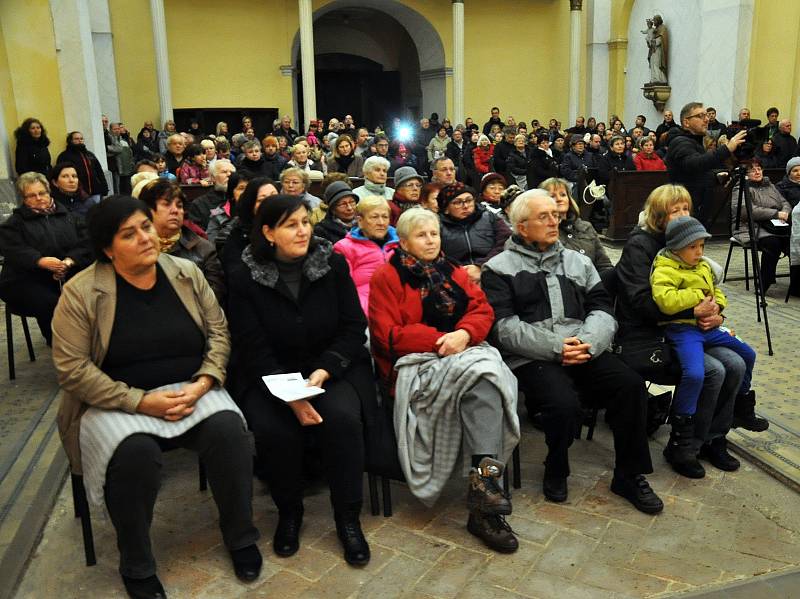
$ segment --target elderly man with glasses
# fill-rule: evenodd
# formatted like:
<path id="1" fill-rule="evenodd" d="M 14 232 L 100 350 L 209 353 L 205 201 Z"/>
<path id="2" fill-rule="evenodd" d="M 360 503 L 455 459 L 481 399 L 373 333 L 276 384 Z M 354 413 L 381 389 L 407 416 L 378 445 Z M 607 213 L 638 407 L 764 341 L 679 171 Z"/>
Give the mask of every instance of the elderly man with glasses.
<path id="1" fill-rule="evenodd" d="M 581 417 L 581 401 L 606 408 L 606 417 L 614 436 L 615 464 L 611 490 L 629 501 L 640 511 L 653 515 L 663 510 L 663 503 L 650 487 L 644 475 L 653 472 L 646 430 L 647 394 L 643 379 L 608 350 L 617 328 L 611 300 L 589 258 L 573 250 L 566 249 L 559 240 L 560 215 L 555 202 L 546 191 L 537 189 L 522 193 L 511 206 L 510 215 L 514 236 L 505 244 L 505 250 L 484 264 L 481 279 L 482 287 L 496 315 L 491 338 L 518 379 L 529 407 L 535 404 L 541 414 L 548 452 L 545 462 L 543 493 L 548 500 L 560 503 L 567 500 L 567 478 L 570 473 L 568 452 Z"/>
<path id="2" fill-rule="evenodd" d="M 680 113 L 681 126 L 673 128 L 670 133 L 670 139 L 665 162 L 672 183 L 684 185 L 691 195 L 695 209 L 695 215 L 709 232 L 712 227 L 710 209 L 715 181 L 714 176 L 714 169 L 724 168 L 724 162 L 744 141 L 747 132 L 743 130 L 732 136 L 726 144 L 721 144 L 712 152 L 706 152 L 703 143 L 708 127 L 709 116 L 701 102 L 690 102 L 683 107 Z"/>

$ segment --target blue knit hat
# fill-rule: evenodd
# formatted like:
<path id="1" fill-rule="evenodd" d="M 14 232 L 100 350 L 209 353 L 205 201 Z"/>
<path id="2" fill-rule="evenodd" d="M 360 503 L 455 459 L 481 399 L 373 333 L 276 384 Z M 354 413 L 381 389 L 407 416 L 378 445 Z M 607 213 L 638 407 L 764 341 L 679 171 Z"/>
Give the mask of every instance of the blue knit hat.
<path id="1" fill-rule="evenodd" d="M 679 250 L 686 247 L 690 244 L 699 239 L 704 239 L 712 237 L 697 219 L 689 216 L 683 216 L 672 220 L 668 223 L 665 234 L 667 248 L 671 250 Z"/>

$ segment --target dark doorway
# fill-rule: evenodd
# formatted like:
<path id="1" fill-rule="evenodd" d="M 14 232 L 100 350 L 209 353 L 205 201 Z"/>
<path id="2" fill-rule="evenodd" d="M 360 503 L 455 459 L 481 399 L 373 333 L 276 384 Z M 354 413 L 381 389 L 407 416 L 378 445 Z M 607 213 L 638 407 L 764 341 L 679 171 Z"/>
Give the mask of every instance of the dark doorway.
<path id="1" fill-rule="evenodd" d="M 343 54 L 323 54 L 316 56 L 316 91 L 317 117 L 326 121 L 334 116 L 341 119 L 347 114 L 352 115 L 356 123 L 366 125 L 371 129 L 380 124 L 387 126 L 393 117 L 400 114 L 401 106 L 401 82 L 400 73 L 396 71 L 385 72 L 381 64 L 359 56 Z M 302 111 L 302 64 L 298 61 L 300 72 L 298 72 L 298 86 L 299 106 L 301 122 L 305 123 L 305 116 Z"/>
<path id="2" fill-rule="evenodd" d="M 206 134 L 215 134 L 217 122 L 225 121 L 229 127 L 229 139 L 235 134 L 241 132 L 241 124 L 243 116 L 249 116 L 252 120 L 256 136 L 260 139 L 267 134 L 273 132 L 273 122 L 278 116 L 279 112 L 277 108 L 185 108 L 174 110 L 174 118 L 178 132 L 188 131 L 191 119 L 198 119 L 201 131 Z"/>

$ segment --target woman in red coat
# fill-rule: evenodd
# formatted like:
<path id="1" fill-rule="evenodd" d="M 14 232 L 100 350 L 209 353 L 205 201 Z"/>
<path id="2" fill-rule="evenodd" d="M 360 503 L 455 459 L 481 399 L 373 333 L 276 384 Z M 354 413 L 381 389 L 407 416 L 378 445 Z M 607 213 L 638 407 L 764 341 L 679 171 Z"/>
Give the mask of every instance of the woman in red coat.
<path id="1" fill-rule="evenodd" d="M 414 354 L 422 359 L 429 355 L 424 368 L 446 368 L 448 357 L 467 351 L 497 352 L 483 343 L 493 325 L 494 313 L 480 287 L 472 282 L 464 269 L 450 264 L 442 253 L 437 215 L 427 210 L 412 207 L 401 215 L 396 226 L 400 244 L 389 262 L 375 272 L 370 283 L 369 318 L 372 350 L 380 376 L 395 386 L 395 422 L 398 422 L 398 406 L 408 404 L 409 397 L 403 397 L 400 376 L 396 382 L 392 373 L 397 359 Z M 472 466 L 467 501 L 470 512 L 467 529 L 491 548 L 505 553 L 517 550 L 517 541 L 503 516 L 511 513 L 511 502 L 497 484 L 503 468 L 501 453 L 508 405 L 498 388 L 481 375 L 476 384 L 455 398 L 459 405 L 460 421 L 446 423 L 461 430 L 453 433 L 458 437 L 463 432 L 465 454 L 472 456 Z M 438 410 L 434 406 L 430 412 L 426 409 L 414 416 L 418 419 L 433 419 Z M 493 370 L 502 373 L 504 364 L 497 353 L 495 362 L 489 361 Z M 437 452 L 445 444 L 437 432 Z M 414 396 L 415 404 L 424 398 Z M 448 401 L 454 398 L 440 398 L 436 401 Z M 398 439 L 405 433 L 397 430 Z M 423 500 L 424 490 L 417 495 Z M 437 456 L 433 454 L 434 470 Z M 512 404 L 516 405 L 516 390 Z"/>
<path id="2" fill-rule="evenodd" d="M 641 137 L 638 143 L 639 151 L 633 156 L 633 161 L 637 171 L 666 171 L 666 166 L 662 159 L 654 150 L 654 143 L 652 139 L 648 137 Z"/>
<path id="3" fill-rule="evenodd" d="M 475 168 L 480 177 L 491 170 L 491 161 L 494 151 L 494 147 L 486 135 L 481 135 L 479 138 L 477 147 L 474 148 L 473 153 L 473 159 L 475 164 Z"/>

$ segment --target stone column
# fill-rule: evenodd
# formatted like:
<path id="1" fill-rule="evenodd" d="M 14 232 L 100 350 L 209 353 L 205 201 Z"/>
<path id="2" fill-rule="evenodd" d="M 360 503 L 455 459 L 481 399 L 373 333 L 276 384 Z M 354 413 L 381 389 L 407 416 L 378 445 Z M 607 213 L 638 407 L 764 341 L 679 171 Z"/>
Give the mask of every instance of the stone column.
<path id="1" fill-rule="evenodd" d="M 452 0 L 453 24 L 453 113 L 450 117 L 453 124 L 464 123 L 464 0 Z"/>
<path id="2" fill-rule="evenodd" d="M 581 26 L 581 20 L 582 0 L 570 0 L 570 66 L 569 89 L 569 122 L 573 124 L 578 115 L 579 105 L 580 73 Z"/>
<path id="3" fill-rule="evenodd" d="M 107 115 L 112 122 L 123 120 L 120 113 L 119 94 L 117 81 L 111 24 L 108 0 L 89 0 L 93 47 L 97 72 L 98 85 L 102 112 Z"/>
<path id="4" fill-rule="evenodd" d="M 311 119 L 316 119 L 316 99 L 315 74 L 313 23 L 312 0 L 298 0 L 299 14 L 299 23 L 301 50 L 303 96 L 303 110 L 305 123 L 296 123 L 297 130 L 302 131 Z"/>
<path id="5" fill-rule="evenodd" d="M 167 120 L 173 120 L 173 109 L 171 93 L 171 85 L 167 39 L 166 24 L 163 0 L 150 0 L 151 14 L 155 53 L 161 125 Z"/>
<path id="6" fill-rule="evenodd" d="M 611 14 L 611 0 L 595 0 L 588 5 L 589 37 L 587 44 L 588 53 L 586 75 L 586 116 L 594 116 L 599 121 L 605 121 L 609 112 L 608 108 L 609 92 L 608 88 L 609 78 L 609 49 L 607 44 L 610 38 Z"/>
<path id="7" fill-rule="evenodd" d="M 101 164 L 106 164 L 105 143 L 101 120 L 101 107 L 92 37 L 91 24 L 88 0 L 50 0 L 50 6 L 54 30 L 62 100 L 67 131 L 77 130 L 83 133 L 87 147 L 97 156 Z"/>
<path id="8" fill-rule="evenodd" d="M 8 132 L 5 125 L 5 119 L 0 118 L 0 222 L 3 222 L 11 213 L 16 206 L 16 200 L 13 185 L 11 181 L 13 170 Z M 0 96 L 0 115 L 4 114 L 2 98 Z"/>

